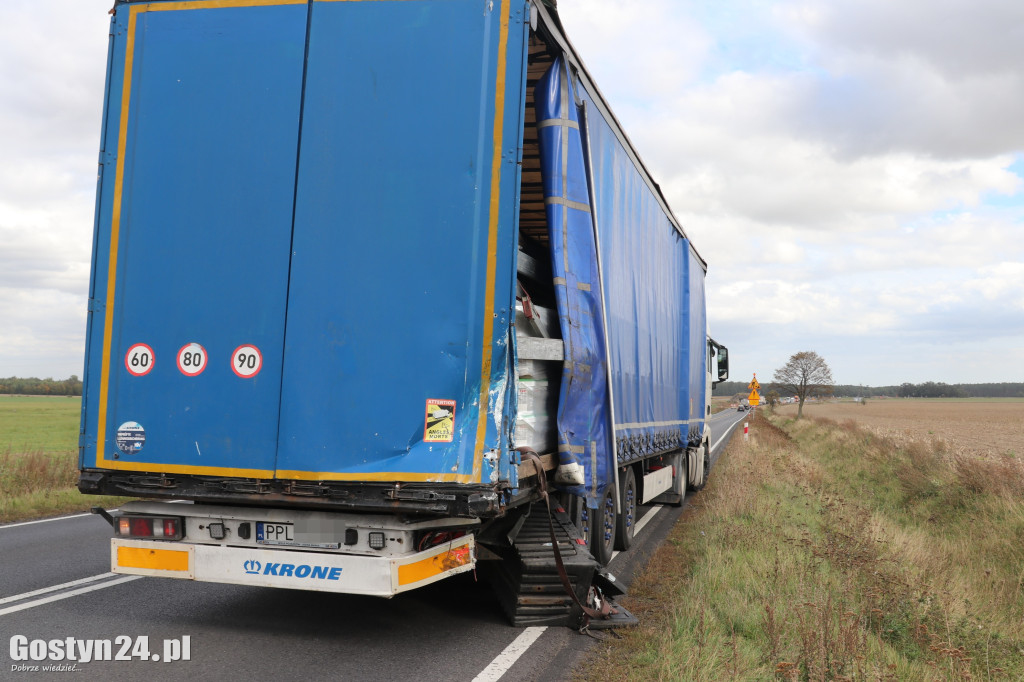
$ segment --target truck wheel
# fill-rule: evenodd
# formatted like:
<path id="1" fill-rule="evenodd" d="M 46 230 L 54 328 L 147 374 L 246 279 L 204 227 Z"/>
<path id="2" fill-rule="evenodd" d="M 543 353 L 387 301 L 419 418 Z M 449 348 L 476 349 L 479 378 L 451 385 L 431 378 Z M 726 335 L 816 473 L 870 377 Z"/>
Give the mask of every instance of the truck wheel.
<path id="1" fill-rule="evenodd" d="M 710 448 L 706 441 L 699 452 L 696 456 L 701 457 L 701 462 L 699 476 L 699 481 L 693 486 L 693 490 L 698 491 L 703 490 L 708 480 L 710 467 Z"/>
<path id="2" fill-rule="evenodd" d="M 601 566 L 607 566 L 611 559 L 615 545 L 616 525 L 615 500 L 615 489 L 613 485 L 607 485 L 597 510 L 587 510 L 591 516 L 590 551 L 594 557 Z"/>
<path id="3" fill-rule="evenodd" d="M 615 546 L 616 550 L 624 551 L 629 549 L 633 541 L 635 524 L 637 515 L 638 498 L 636 480 L 632 467 L 627 467 L 620 477 L 619 501 L 621 510 L 616 519 Z"/>

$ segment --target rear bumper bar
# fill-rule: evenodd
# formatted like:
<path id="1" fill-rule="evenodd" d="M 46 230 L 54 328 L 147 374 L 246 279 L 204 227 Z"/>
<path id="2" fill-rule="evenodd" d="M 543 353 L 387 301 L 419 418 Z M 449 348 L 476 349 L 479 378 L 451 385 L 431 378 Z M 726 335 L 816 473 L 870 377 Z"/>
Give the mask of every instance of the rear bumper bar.
<path id="1" fill-rule="evenodd" d="M 233 547 L 175 542 L 117 539 L 111 539 L 111 569 L 114 573 L 195 580 L 199 581 L 389 597 L 473 569 L 476 563 L 474 537 L 467 535 L 451 542 L 400 558 L 360 556 L 324 552 Z"/>

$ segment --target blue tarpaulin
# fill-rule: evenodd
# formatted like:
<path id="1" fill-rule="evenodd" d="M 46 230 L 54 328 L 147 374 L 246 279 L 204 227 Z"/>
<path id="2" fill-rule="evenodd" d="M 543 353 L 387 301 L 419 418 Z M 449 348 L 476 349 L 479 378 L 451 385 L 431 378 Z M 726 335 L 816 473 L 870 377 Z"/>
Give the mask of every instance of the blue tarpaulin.
<path id="1" fill-rule="evenodd" d="M 536 87 L 535 98 L 544 191 L 557 303 L 565 351 L 557 420 L 560 466 L 582 466 L 585 484 L 566 487 L 573 494 L 585 495 L 591 508 L 596 507 L 598 495 L 614 477 L 611 449 L 601 291 L 576 92 L 564 60 L 559 57 Z"/>
<path id="2" fill-rule="evenodd" d="M 699 442 L 704 423 L 706 330 L 704 300 L 704 265 L 688 241 L 671 221 L 651 184 L 647 181 L 609 120 L 600 114 L 600 108 L 589 92 L 581 88 L 579 93 L 587 108 L 586 131 L 591 162 L 595 212 L 599 229 L 612 390 L 616 450 L 620 464 Z"/>

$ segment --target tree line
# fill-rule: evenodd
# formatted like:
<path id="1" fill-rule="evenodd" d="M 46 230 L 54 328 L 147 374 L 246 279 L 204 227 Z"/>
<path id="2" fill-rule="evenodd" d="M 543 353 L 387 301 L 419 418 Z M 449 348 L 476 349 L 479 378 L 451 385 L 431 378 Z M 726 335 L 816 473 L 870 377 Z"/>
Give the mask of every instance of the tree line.
<path id="1" fill-rule="evenodd" d="M 843 398 L 884 396 L 891 397 L 936 397 L 957 398 L 980 397 L 1024 397 L 1024 382 L 985 383 L 965 384 L 950 384 L 930 381 L 918 384 L 906 382 L 900 385 L 882 386 L 846 385 L 833 385 L 832 396 Z M 723 397 L 750 392 L 747 387 L 748 382 L 738 381 L 720 382 L 713 391 L 714 396 Z M 773 387 L 766 384 L 761 389 L 762 395 Z"/>
<path id="2" fill-rule="evenodd" d="M 14 377 L 0 378 L 0 394 L 78 396 L 82 396 L 82 382 L 75 374 L 67 379 L 57 380 L 50 378 L 41 379 L 33 377 L 26 378 Z"/>

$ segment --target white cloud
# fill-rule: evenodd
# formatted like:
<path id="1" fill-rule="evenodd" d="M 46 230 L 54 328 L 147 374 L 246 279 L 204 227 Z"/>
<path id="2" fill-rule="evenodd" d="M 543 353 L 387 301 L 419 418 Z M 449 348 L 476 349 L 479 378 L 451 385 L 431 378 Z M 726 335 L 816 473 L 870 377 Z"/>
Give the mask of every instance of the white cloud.
<path id="1" fill-rule="evenodd" d="M 51 376 L 58 378 L 81 374 L 93 216 L 110 3 L 97 0 L 52 2 L 44 8 L 29 0 L 5 0 L 0 7 L 0 140 L 7 161 L 0 169 L 0 321 L 0 375 Z"/>

